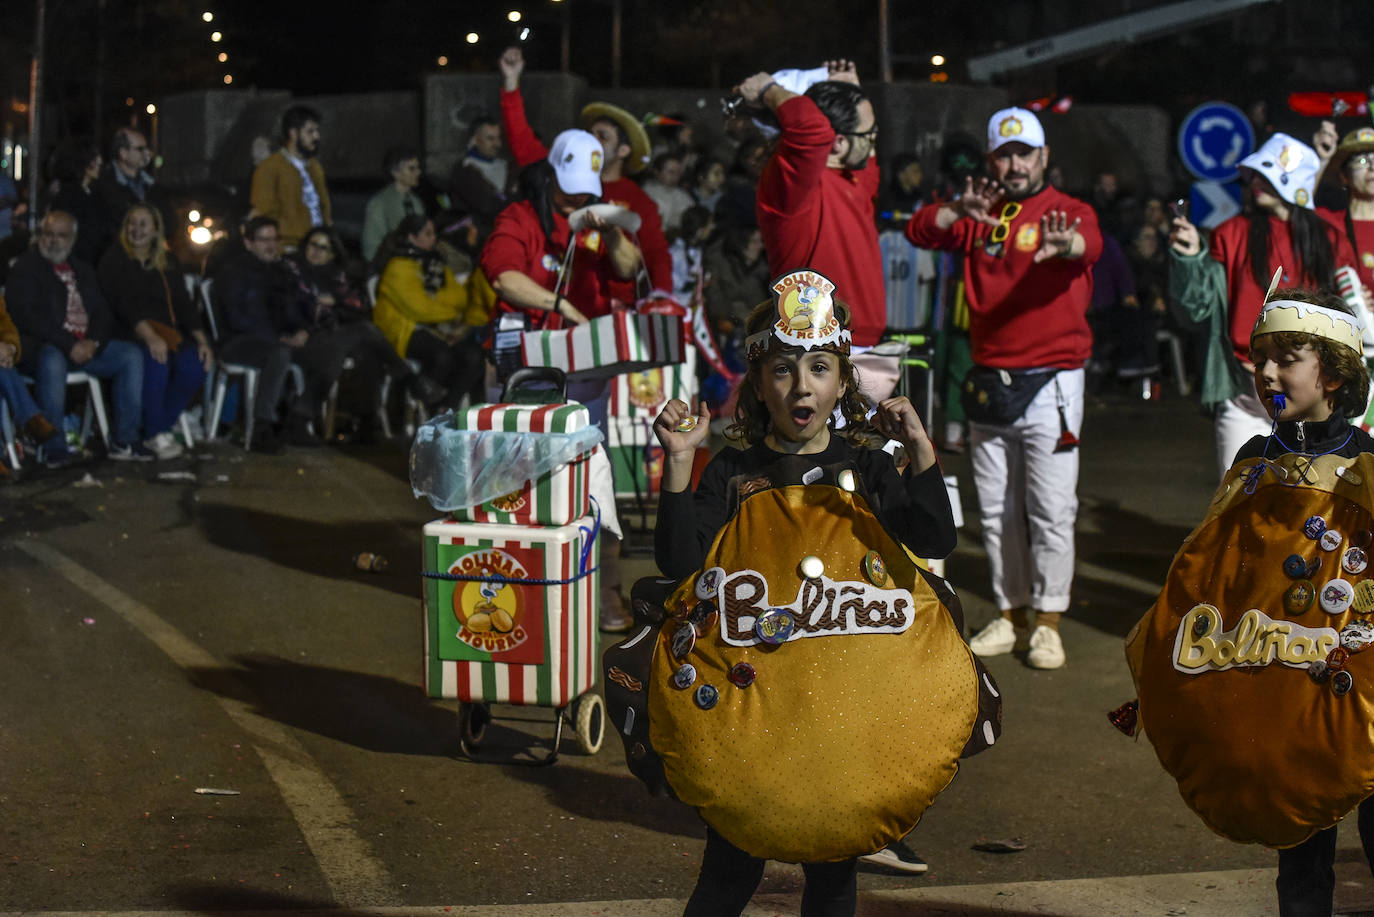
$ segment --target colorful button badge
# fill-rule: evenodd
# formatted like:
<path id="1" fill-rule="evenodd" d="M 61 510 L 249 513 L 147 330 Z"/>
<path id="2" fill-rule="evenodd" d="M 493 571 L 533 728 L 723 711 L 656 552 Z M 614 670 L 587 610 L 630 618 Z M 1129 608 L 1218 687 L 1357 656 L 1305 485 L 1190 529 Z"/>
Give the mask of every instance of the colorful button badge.
<path id="1" fill-rule="evenodd" d="M 863 563 L 863 569 L 866 576 L 875 586 L 883 587 L 888 583 L 888 576 L 885 562 L 880 554 L 876 551 L 870 551 L 865 557 Z"/>
<path id="2" fill-rule="evenodd" d="M 694 666 L 689 663 L 685 663 L 676 670 L 672 677 L 672 682 L 675 687 L 679 689 L 685 689 L 691 686 L 696 681 L 697 675 L 697 671 Z"/>
<path id="3" fill-rule="evenodd" d="M 1326 524 L 1324 518 L 1314 515 L 1308 518 L 1304 524 L 1304 533 L 1309 539 L 1316 540 L 1320 539 L 1326 530 Z"/>
<path id="4" fill-rule="evenodd" d="M 705 571 L 698 577 L 694 587 L 695 594 L 698 599 L 707 600 L 714 598 L 718 590 L 722 576 L 722 571 L 718 568 L 713 568 Z"/>
<path id="5" fill-rule="evenodd" d="M 1353 687 L 1353 675 L 1348 671 L 1342 670 L 1333 674 L 1331 678 L 1331 691 L 1337 696 L 1343 696 L 1349 693 Z"/>
<path id="6" fill-rule="evenodd" d="M 1374 580 L 1364 580 L 1354 585 L 1355 593 L 1353 604 L 1356 610 L 1362 613 L 1369 613 L 1374 612 Z"/>
<path id="7" fill-rule="evenodd" d="M 704 710 L 711 710 L 717 703 L 719 696 L 718 690 L 713 686 L 709 684 L 702 684 L 697 689 L 694 695 L 694 700 L 698 707 Z"/>
<path id="8" fill-rule="evenodd" d="M 1283 605 L 1285 612 L 1291 615 L 1303 614 L 1311 608 L 1316 598 L 1316 588 L 1309 580 L 1298 580 L 1290 585 L 1283 595 Z"/>
<path id="9" fill-rule="evenodd" d="M 1307 564 L 1306 560 L 1300 555 L 1296 554 L 1292 554 L 1287 557 L 1283 563 L 1283 571 L 1289 578 L 1296 579 L 1301 579 L 1306 576 Z"/>
<path id="10" fill-rule="evenodd" d="M 1323 586 L 1319 599 L 1322 609 L 1330 614 L 1341 614 L 1350 608 L 1354 598 L 1354 587 L 1347 581 L 1338 579 L 1330 581 Z"/>
<path id="11" fill-rule="evenodd" d="M 698 426 L 699 419 L 696 415 L 689 415 L 681 420 L 675 428 L 675 432 L 684 433 L 691 432 Z"/>
<path id="12" fill-rule="evenodd" d="M 1342 569 L 1351 574 L 1360 574 L 1368 567 L 1368 558 L 1366 553 L 1362 548 L 1352 547 L 1345 552 L 1342 558 Z"/>
<path id="13" fill-rule="evenodd" d="M 732 685 L 738 688 L 746 688 L 754 683 L 756 676 L 754 667 L 748 663 L 741 662 L 734 665 L 729 671 L 728 678 Z"/>
<path id="14" fill-rule="evenodd" d="M 688 657 L 695 647 L 696 633 L 692 625 L 688 623 L 678 628 L 673 634 L 671 641 L 671 652 L 675 659 L 682 660 Z"/>
<path id="15" fill-rule="evenodd" d="M 756 620 L 755 627 L 756 636 L 763 642 L 772 645 L 780 645 L 788 640 L 796 628 L 796 620 L 788 610 L 775 608 L 761 613 Z"/>
<path id="16" fill-rule="evenodd" d="M 1342 535 L 1337 531 L 1333 529 L 1328 529 L 1320 536 L 1319 543 L 1323 550 L 1328 551 L 1334 551 L 1339 548 L 1342 543 L 1343 539 Z"/>

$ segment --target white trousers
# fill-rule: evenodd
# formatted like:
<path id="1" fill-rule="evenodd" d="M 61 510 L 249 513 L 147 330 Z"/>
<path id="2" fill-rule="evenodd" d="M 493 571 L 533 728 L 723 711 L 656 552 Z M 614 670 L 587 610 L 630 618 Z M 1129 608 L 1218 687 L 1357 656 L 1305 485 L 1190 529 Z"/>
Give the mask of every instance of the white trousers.
<path id="1" fill-rule="evenodd" d="M 1272 424 L 1257 396 L 1251 391 L 1221 403 L 1216 413 L 1215 424 L 1216 455 L 1219 480 L 1223 478 L 1233 463 L 1239 448 L 1256 435 L 1265 436 L 1269 434 Z"/>
<path id="2" fill-rule="evenodd" d="M 1062 401 L 1069 431 L 1080 434 L 1084 408 L 1084 370 L 1062 370 L 1038 392 L 1022 416 L 1007 426 L 970 423 L 973 473 L 979 501 L 984 544 L 989 560 L 993 595 L 1000 611 L 1027 606 L 1041 612 L 1065 612 L 1069 606 L 1075 556 L 1076 488 L 1079 466 L 1079 448 L 1055 453 L 1061 434 L 1059 406 Z"/>

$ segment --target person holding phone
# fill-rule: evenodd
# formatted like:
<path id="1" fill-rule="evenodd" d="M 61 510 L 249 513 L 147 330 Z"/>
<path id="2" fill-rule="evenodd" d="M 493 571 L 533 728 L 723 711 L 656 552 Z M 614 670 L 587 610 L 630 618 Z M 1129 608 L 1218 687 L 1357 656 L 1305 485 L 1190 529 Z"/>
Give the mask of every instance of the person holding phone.
<path id="1" fill-rule="evenodd" d="M 1249 358 L 1250 336 L 1276 269 L 1282 269 L 1279 287 L 1305 286 L 1333 293 L 1336 269 L 1356 263 L 1348 241 L 1312 210 L 1319 159 L 1315 150 L 1289 135 L 1278 132 L 1238 164 L 1246 194 L 1246 210 L 1215 228 L 1209 245 L 1184 214 L 1172 220 L 1170 294 L 1190 320 L 1207 324 L 1208 334 L 1201 383 L 1201 402 L 1215 417 L 1216 464 L 1219 477 L 1226 475 L 1240 447 L 1254 436 L 1268 434 L 1272 423 L 1252 388 L 1254 367 Z"/>

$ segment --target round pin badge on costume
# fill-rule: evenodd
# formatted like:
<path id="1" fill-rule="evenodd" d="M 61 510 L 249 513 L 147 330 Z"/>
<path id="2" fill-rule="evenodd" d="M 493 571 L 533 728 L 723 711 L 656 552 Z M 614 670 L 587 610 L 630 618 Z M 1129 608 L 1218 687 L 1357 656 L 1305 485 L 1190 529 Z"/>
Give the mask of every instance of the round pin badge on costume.
<path id="1" fill-rule="evenodd" d="M 812 555 L 808 555 L 802 559 L 799 565 L 799 571 L 803 578 L 811 580 L 819 579 L 824 574 L 824 564 L 819 557 Z"/>
<path id="2" fill-rule="evenodd" d="M 1318 553 L 1308 564 L 1305 578 L 1311 580 L 1315 580 L 1317 574 L 1321 569 L 1323 561 L 1322 556 Z"/>
<path id="3" fill-rule="evenodd" d="M 1374 580 L 1364 580 L 1354 585 L 1355 592 L 1353 607 L 1358 611 L 1362 613 L 1374 612 Z"/>
<path id="4" fill-rule="evenodd" d="M 1352 547 L 1345 552 L 1342 558 L 1342 568 L 1347 572 L 1353 574 L 1360 574 L 1368 567 L 1368 558 L 1366 552 L 1358 547 Z"/>
<path id="5" fill-rule="evenodd" d="M 1337 696 L 1343 696 L 1350 692 L 1353 687 L 1353 677 L 1349 671 L 1342 670 L 1335 673 L 1331 678 L 1331 690 Z"/>
<path id="6" fill-rule="evenodd" d="M 842 490 L 849 492 L 855 492 L 856 488 L 856 478 L 854 472 L 849 469 L 842 469 L 837 476 L 837 483 Z"/>
<path id="7" fill-rule="evenodd" d="M 728 678 L 732 685 L 741 689 L 746 688 L 754 683 L 756 676 L 754 667 L 748 663 L 741 662 L 734 665 L 729 671 Z"/>
<path id="8" fill-rule="evenodd" d="M 888 580 L 886 565 L 881 555 L 876 551 L 869 551 L 863 561 L 863 570 L 866 576 L 875 586 L 882 587 L 887 584 Z"/>
<path id="9" fill-rule="evenodd" d="M 1333 672 L 1343 670 L 1348 663 L 1351 655 L 1349 651 L 1340 646 L 1335 646 L 1327 655 L 1325 662 L 1329 670 Z"/>
<path id="10" fill-rule="evenodd" d="M 1311 609 L 1316 598 L 1316 589 L 1312 582 L 1307 580 L 1298 580 L 1290 585 L 1283 595 L 1283 606 L 1286 613 L 1292 615 L 1302 614 Z"/>
<path id="11" fill-rule="evenodd" d="M 698 599 L 707 600 L 714 598 L 718 590 L 723 571 L 719 568 L 712 568 L 705 571 L 698 577 L 694 589 L 695 594 Z"/>
<path id="12" fill-rule="evenodd" d="M 1365 529 L 1359 529 L 1354 532 L 1350 538 L 1352 545 L 1362 548 L 1367 548 L 1374 539 L 1369 530 Z"/>
<path id="13" fill-rule="evenodd" d="M 780 645 L 786 642 L 795 630 L 796 622 L 792 614 L 786 610 L 774 608 L 764 612 L 757 617 L 755 625 L 755 633 L 759 640 L 770 645 Z"/>
<path id="14" fill-rule="evenodd" d="M 1309 539 L 1316 540 L 1321 538 L 1327 527 L 1324 519 L 1316 514 L 1308 518 L 1304 524 L 1304 533 Z"/>
<path id="15" fill-rule="evenodd" d="M 674 673 L 672 677 L 672 682 L 675 687 L 679 689 L 685 689 L 691 686 L 696 681 L 697 675 L 697 671 L 694 666 L 689 663 L 685 663 L 678 668 Z"/>
<path id="16" fill-rule="evenodd" d="M 1330 581 L 1323 586 L 1320 596 L 1320 603 L 1323 610 L 1330 614 L 1341 614 L 1351 607 L 1354 597 L 1354 588 L 1348 581 L 1337 579 Z"/>
<path id="17" fill-rule="evenodd" d="M 1300 579 L 1305 578 L 1307 569 L 1307 561 L 1300 555 L 1294 554 L 1288 556 L 1283 563 L 1283 571 L 1290 579 Z"/>
<path id="18" fill-rule="evenodd" d="M 695 629 L 690 623 L 686 623 L 677 629 L 673 634 L 671 642 L 671 652 L 676 659 L 682 660 L 688 657 L 694 649 L 697 637 Z"/>
<path id="19" fill-rule="evenodd" d="M 681 420 L 675 427 L 675 431 L 681 433 L 686 433 L 695 430 L 700 419 L 695 415 L 689 415 Z"/>
<path id="20" fill-rule="evenodd" d="M 1320 537 L 1319 542 L 1322 549 L 1326 551 L 1334 551 L 1339 548 L 1343 540 L 1342 534 L 1334 529 L 1326 529 Z"/>
<path id="21" fill-rule="evenodd" d="M 719 696 L 718 690 L 713 686 L 709 684 L 702 684 L 697 689 L 694 695 L 695 704 L 703 710 L 709 710 L 716 706 Z"/>

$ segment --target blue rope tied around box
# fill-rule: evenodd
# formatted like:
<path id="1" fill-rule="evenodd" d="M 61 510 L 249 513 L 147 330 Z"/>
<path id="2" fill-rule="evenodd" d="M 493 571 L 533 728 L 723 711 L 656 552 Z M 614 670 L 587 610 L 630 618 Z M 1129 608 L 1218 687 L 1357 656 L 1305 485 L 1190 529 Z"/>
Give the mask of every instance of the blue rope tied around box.
<path id="1" fill-rule="evenodd" d="M 600 524 L 600 509 L 594 497 L 588 497 L 596 510 L 592 529 L 579 525 L 579 531 L 590 536 L 582 549 L 579 558 L 579 572 L 571 577 L 558 579 L 538 578 L 511 578 L 498 575 L 489 575 L 457 574 L 433 571 L 421 571 L 422 578 L 451 581 L 487 582 L 507 584 L 548 586 L 571 584 L 599 570 L 599 566 L 588 567 L 590 554 L 599 534 Z"/>

